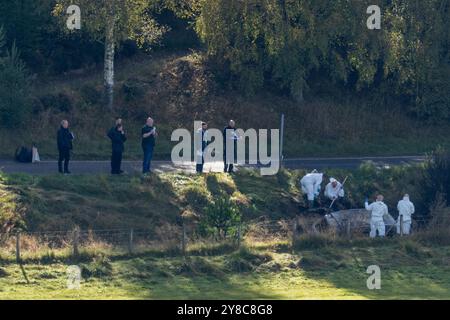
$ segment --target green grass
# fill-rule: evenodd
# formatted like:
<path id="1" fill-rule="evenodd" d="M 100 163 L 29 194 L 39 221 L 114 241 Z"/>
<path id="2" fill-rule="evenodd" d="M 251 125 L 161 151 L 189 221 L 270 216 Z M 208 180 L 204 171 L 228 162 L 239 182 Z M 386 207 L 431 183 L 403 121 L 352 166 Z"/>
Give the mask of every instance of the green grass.
<path id="1" fill-rule="evenodd" d="M 35 102 L 46 96 L 64 94 L 71 101 L 72 109 L 68 112 L 61 112 L 57 101 L 51 106 L 39 108 L 23 128 L 0 128 L 0 158 L 12 158 L 17 147 L 36 143 L 44 159 L 55 159 L 57 155 L 55 136 L 61 120 L 65 118 L 69 119 L 76 137 L 74 144 L 74 159 L 108 160 L 110 156 L 110 142 L 106 137 L 106 132 L 113 124 L 114 117 L 123 116 L 128 137 L 124 157 L 128 159 L 140 159 L 142 155 L 140 144 L 140 130 L 147 116 L 151 115 L 155 118 L 159 133 L 155 154 L 157 159 L 169 159 L 172 148 L 171 133 L 177 128 L 185 128 L 193 132 L 193 120 L 209 122 L 210 127 L 222 129 L 231 118 L 235 119 L 238 127 L 260 129 L 279 128 L 281 112 L 286 115 L 284 156 L 288 157 L 341 156 L 415 155 L 432 151 L 439 144 L 449 146 L 450 123 L 437 124 L 427 123 L 409 117 L 396 106 L 380 106 L 374 111 L 369 102 L 356 98 L 341 103 L 341 99 L 325 100 L 312 96 L 306 103 L 299 105 L 285 97 L 263 93 L 251 98 L 243 96 L 232 90 L 221 90 L 214 82 L 202 62 L 201 53 L 182 53 L 174 54 L 160 53 L 152 56 L 142 55 L 129 60 L 122 60 L 117 64 L 116 77 L 116 107 L 113 111 L 104 109 L 100 101 L 94 101 L 83 93 L 86 86 L 100 94 L 102 89 L 101 69 L 90 73 L 53 78 L 37 78 L 34 90 Z M 138 97 L 127 97 L 122 86 L 130 79 L 139 83 L 144 92 Z"/>
<path id="2" fill-rule="evenodd" d="M 299 206 L 304 206 L 304 199 L 299 188 L 299 179 L 305 174 L 305 170 L 281 170 L 276 176 L 261 176 L 254 170 L 241 169 L 238 173 L 231 175 L 211 173 L 199 176 L 180 173 L 164 173 L 144 178 L 134 175 L 118 177 L 103 175 L 83 175 L 63 176 L 59 175 L 33 176 L 22 174 L 0 175 L 0 204 L 4 209 L 0 215 L 0 219 L 10 220 L 14 217 L 15 224 L 23 227 L 29 231 L 70 230 L 76 225 L 84 229 L 143 229 L 155 231 L 159 228 L 175 224 L 176 218 L 183 212 L 195 218 L 201 217 L 205 209 L 219 194 L 228 194 L 238 205 L 245 221 L 266 217 L 272 220 L 291 219 L 299 212 Z M 409 193 L 419 211 L 420 207 L 422 166 L 410 166 L 379 169 L 367 163 L 356 170 L 326 170 L 327 174 L 342 181 L 346 176 L 350 177 L 346 186 L 346 205 L 350 208 L 361 208 L 365 195 L 372 196 L 379 192 L 385 195 L 385 200 L 394 215 L 397 202 L 404 193 Z M 327 199 L 319 198 L 324 206 Z"/>
<path id="3" fill-rule="evenodd" d="M 305 250 L 293 253 L 259 248 L 249 249 L 234 253 L 192 257 L 186 262 L 177 257 L 157 257 L 150 255 L 144 255 L 137 257 L 124 257 L 105 262 L 110 270 L 108 274 L 83 277 L 80 290 L 68 290 L 66 284 L 66 269 L 69 263 L 57 262 L 49 264 L 30 263 L 23 266 L 23 272 L 17 264 L 6 263 L 0 264 L 3 274 L 0 278 L 0 299 L 450 299 L 450 268 L 448 264 L 450 251 L 449 247 L 430 248 L 420 247 L 425 254 L 420 257 L 405 250 L 403 245 L 397 241 L 391 241 L 381 246 L 352 247 L 351 244 L 344 247 L 334 246 L 312 251 Z M 381 267 L 382 286 L 381 290 L 372 291 L 367 289 L 366 284 L 367 277 L 366 268 L 374 263 Z M 249 267 L 240 272 L 232 268 L 230 262 L 238 259 Z M 83 269 L 94 264 L 91 269 L 98 268 L 98 262 L 82 263 Z M 24 278 L 25 273 L 28 281 Z"/>

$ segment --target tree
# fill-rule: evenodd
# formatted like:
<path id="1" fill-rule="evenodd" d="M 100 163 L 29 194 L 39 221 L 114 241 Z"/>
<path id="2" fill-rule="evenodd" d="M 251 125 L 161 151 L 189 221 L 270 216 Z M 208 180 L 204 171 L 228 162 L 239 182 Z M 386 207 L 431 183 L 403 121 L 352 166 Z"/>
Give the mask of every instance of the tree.
<path id="1" fill-rule="evenodd" d="M 0 29 L 0 125 L 7 127 L 13 127 L 21 124 L 31 111 L 30 94 L 30 79 L 26 67 L 20 58 L 20 54 L 14 42 L 10 50 L 4 48 L 5 44 L 5 38 L 2 26 Z"/>
<path id="2" fill-rule="evenodd" d="M 128 39 L 134 40 L 141 47 L 148 47 L 160 39 L 166 30 L 163 26 L 158 25 L 156 21 L 150 16 L 153 0 L 99 0 L 95 1 L 89 0 L 57 0 L 53 12 L 54 15 L 60 17 L 60 21 L 61 27 L 69 33 L 76 32 L 76 30 L 71 31 L 66 28 L 66 11 L 69 6 L 74 4 L 79 6 L 81 10 L 81 28 L 92 36 L 94 40 L 103 42 L 105 47 L 104 58 L 104 83 L 106 103 L 109 109 L 113 109 L 114 101 L 114 60 L 116 48 L 119 43 Z"/>
<path id="3" fill-rule="evenodd" d="M 205 209 L 205 215 L 202 217 L 200 226 L 202 230 L 207 232 L 213 234 L 219 238 L 226 238 L 232 228 L 236 228 L 241 221 L 241 215 L 239 209 L 234 201 L 231 200 L 229 196 L 225 195 L 220 195 L 209 205 Z"/>

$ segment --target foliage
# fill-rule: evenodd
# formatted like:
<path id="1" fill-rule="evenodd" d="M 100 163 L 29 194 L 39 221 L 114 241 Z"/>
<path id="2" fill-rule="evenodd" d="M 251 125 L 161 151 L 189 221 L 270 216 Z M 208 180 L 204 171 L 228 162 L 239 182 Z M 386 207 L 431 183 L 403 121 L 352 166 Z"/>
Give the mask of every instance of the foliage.
<path id="1" fill-rule="evenodd" d="M 210 205 L 205 208 L 205 214 L 201 218 L 200 226 L 202 230 L 206 232 L 214 235 L 220 238 L 225 238 L 229 235 L 230 231 L 233 231 L 238 225 L 241 221 L 241 215 L 238 208 L 235 203 L 231 200 L 229 196 L 222 195 L 217 197 Z"/>
<path id="2" fill-rule="evenodd" d="M 422 200 L 426 208 L 430 208 L 434 206 L 437 201 L 443 201 L 446 206 L 450 206 L 450 153 L 446 150 L 442 148 L 439 148 L 431 154 L 426 164 L 423 176 Z"/>
<path id="3" fill-rule="evenodd" d="M 222 80 L 231 84 L 244 92 L 251 93 L 267 87 L 279 92 L 287 92 L 298 101 L 303 101 L 303 94 L 314 81 L 327 79 L 336 85 L 342 85 L 355 91 L 369 89 L 400 98 L 413 107 L 408 110 L 423 118 L 436 117 L 448 117 L 450 108 L 449 78 L 450 70 L 448 45 L 449 41 L 450 5 L 449 1 L 431 0 L 422 1 L 382 0 L 376 2 L 383 8 L 383 22 L 381 30 L 371 31 L 366 28 L 366 16 L 367 3 L 357 0 L 339 0 L 331 2 L 324 0 L 254 0 L 232 1 L 211 0 L 203 2 L 201 14 L 197 20 L 197 29 L 206 46 L 211 63 Z"/>
<path id="4" fill-rule="evenodd" d="M 31 107 L 30 88 L 31 84 L 27 69 L 20 58 L 20 54 L 15 44 L 13 44 L 11 50 L 7 50 L 2 56 L 2 42 L 4 45 L 4 36 L 3 29 L 0 29 L 0 125 L 7 127 L 12 127 L 22 124 L 31 113 Z"/>

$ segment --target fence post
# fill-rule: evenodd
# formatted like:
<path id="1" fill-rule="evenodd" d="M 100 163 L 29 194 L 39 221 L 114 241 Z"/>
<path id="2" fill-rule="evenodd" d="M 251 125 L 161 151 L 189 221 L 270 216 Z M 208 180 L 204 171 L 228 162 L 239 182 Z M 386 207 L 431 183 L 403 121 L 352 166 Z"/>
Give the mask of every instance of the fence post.
<path id="1" fill-rule="evenodd" d="M 241 228 L 242 224 L 240 223 L 239 222 L 237 233 L 237 246 L 239 250 L 241 243 Z"/>
<path id="2" fill-rule="evenodd" d="M 73 233 L 73 254 L 75 257 L 79 256 L 79 242 L 80 230 L 78 226 L 74 228 Z"/>
<path id="3" fill-rule="evenodd" d="M 346 234 L 349 239 L 351 236 L 351 222 L 349 218 L 347 221 L 346 230 Z"/>
<path id="4" fill-rule="evenodd" d="M 184 218 L 182 218 L 182 252 L 185 259 L 186 257 L 186 229 L 184 221 Z"/>
<path id="5" fill-rule="evenodd" d="M 132 229 L 130 229 L 129 237 L 129 241 L 128 245 L 129 253 L 132 254 L 133 252 L 133 244 L 134 230 Z"/>
<path id="6" fill-rule="evenodd" d="M 293 230 L 292 235 L 292 248 L 294 248 L 296 238 L 297 234 L 297 218 L 294 218 Z"/>
<path id="7" fill-rule="evenodd" d="M 17 263 L 20 263 L 21 261 L 20 244 L 20 232 L 18 232 L 16 236 L 16 259 Z"/>
<path id="8" fill-rule="evenodd" d="M 403 219 L 403 215 L 400 215 L 400 236 L 403 236 L 403 223 L 404 225 Z"/>

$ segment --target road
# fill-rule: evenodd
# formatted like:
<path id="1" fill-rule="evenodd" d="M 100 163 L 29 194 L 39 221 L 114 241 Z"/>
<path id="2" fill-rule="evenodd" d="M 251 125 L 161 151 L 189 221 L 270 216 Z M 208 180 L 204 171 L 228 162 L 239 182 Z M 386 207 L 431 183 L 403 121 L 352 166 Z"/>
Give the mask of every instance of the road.
<path id="1" fill-rule="evenodd" d="M 380 166 L 387 166 L 419 163 L 424 161 L 426 157 L 420 156 L 400 156 L 398 157 L 365 157 L 343 158 L 309 158 L 285 159 L 282 165 L 286 168 L 293 169 L 315 169 L 322 170 L 328 168 L 353 169 L 358 167 L 366 161 L 371 161 Z M 36 175 L 57 173 L 57 161 L 43 161 L 39 163 L 31 164 L 25 164 L 7 160 L 0 160 L 0 171 L 7 173 L 24 173 Z M 71 161 L 70 167 L 72 174 L 107 174 L 110 170 L 110 165 L 109 161 Z M 152 161 L 152 170 L 157 173 L 177 171 L 192 172 L 196 171 L 194 163 L 188 163 L 181 165 L 175 165 L 169 161 Z M 128 173 L 137 173 L 141 171 L 141 162 L 137 161 L 124 161 L 122 168 Z M 224 165 L 220 162 L 205 164 L 204 172 L 221 172 Z"/>

